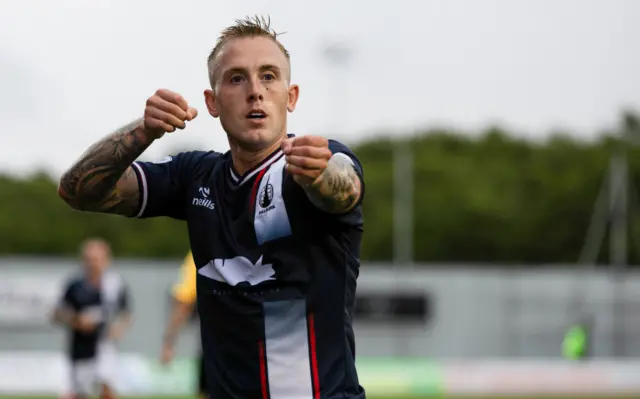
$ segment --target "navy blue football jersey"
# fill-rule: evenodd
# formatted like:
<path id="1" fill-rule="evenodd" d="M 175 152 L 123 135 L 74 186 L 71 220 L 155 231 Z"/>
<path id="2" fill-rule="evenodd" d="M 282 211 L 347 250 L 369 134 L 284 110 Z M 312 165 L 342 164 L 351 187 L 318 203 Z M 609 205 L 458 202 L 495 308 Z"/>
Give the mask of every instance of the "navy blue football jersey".
<path id="1" fill-rule="evenodd" d="M 337 215 L 326 213 L 312 204 L 303 190 L 286 171 L 284 153 L 279 149 L 254 168 L 241 175 L 234 171 L 230 153 L 202 152 L 183 152 L 161 163 L 137 162 L 133 164 L 140 185 L 141 201 L 138 218 L 166 216 L 186 221 L 194 260 L 198 270 L 197 287 L 201 332 L 209 394 L 215 399 L 344 398 L 364 398 L 364 390 L 359 383 L 355 365 L 355 347 L 352 319 L 363 227 L 361 203 L 348 213 Z M 360 162 L 351 150 L 337 141 L 330 141 L 331 152 L 347 158 L 359 174 L 364 192 L 363 172 Z"/>
<path id="2" fill-rule="evenodd" d="M 96 358 L 98 345 L 104 336 L 106 326 L 120 313 L 130 311 L 130 296 L 127 287 L 118 274 L 106 273 L 103 277 L 102 284 L 98 287 L 88 282 L 84 275 L 75 276 L 69 279 L 64 290 L 58 306 L 69 310 L 77 314 L 84 314 L 96 321 L 98 327 L 92 332 L 69 331 L 67 347 L 68 356 L 72 361 Z"/>

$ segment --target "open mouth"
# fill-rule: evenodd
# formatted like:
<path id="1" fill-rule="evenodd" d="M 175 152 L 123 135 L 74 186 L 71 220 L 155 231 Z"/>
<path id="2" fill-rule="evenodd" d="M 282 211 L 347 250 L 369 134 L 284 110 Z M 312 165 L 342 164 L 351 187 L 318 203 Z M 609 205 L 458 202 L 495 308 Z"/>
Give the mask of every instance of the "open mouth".
<path id="1" fill-rule="evenodd" d="M 257 110 L 252 110 L 252 111 L 248 113 L 246 117 L 249 119 L 256 119 L 258 120 L 266 118 L 266 116 L 267 116 L 265 112 L 259 109 L 255 109 Z"/>

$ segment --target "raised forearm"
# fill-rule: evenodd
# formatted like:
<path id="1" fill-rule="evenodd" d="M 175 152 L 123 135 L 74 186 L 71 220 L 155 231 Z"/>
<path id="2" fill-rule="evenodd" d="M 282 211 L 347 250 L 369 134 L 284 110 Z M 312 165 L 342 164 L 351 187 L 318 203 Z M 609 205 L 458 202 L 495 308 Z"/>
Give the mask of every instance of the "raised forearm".
<path id="1" fill-rule="evenodd" d="M 141 120 L 136 120 L 92 145 L 68 171 L 61 178 L 58 190 L 60 196 L 72 207 L 79 210 L 130 215 L 137 209 L 139 194 L 135 174 L 129 167 L 150 144 L 152 140 L 148 139 Z"/>
<path id="2" fill-rule="evenodd" d="M 311 202 L 324 211 L 331 213 L 343 213 L 352 209 L 357 203 L 360 197 L 361 189 L 361 182 L 350 160 L 341 154 L 336 154 L 330 159 L 326 168 L 314 182 L 304 187 L 306 193 Z"/>

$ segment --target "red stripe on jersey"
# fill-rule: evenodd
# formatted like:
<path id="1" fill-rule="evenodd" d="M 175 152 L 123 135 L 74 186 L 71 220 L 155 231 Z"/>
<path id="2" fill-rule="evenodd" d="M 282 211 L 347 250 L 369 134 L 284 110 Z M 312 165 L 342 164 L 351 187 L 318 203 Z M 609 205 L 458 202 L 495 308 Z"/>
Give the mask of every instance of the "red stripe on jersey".
<path id="1" fill-rule="evenodd" d="M 320 387 L 318 367 L 317 357 L 316 336 L 315 329 L 314 314 L 310 313 L 308 317 L 309 341 L 311 362 L 311 368 L 313 387 L 313 399 L 320 399 Z"/>
<path id="2" fill-rule="evenodd" d="M 257 192 L 257 190 L 262 179 L 268 168 L 263 168 L 258 174 L 252 188 L 251 197 L 251 202 L 250 204 L 252 213 L 254 211 L 255 207 Z"/>
<path id="3" fill-rule="evenodd" d="M 269 396 L 267 382 L 266 358 L 265 351 L 265 345 L 263 341 L 259 341 L 259 355 L 260 375 L 261 385 L 262 399 L 269 399 Z"/>

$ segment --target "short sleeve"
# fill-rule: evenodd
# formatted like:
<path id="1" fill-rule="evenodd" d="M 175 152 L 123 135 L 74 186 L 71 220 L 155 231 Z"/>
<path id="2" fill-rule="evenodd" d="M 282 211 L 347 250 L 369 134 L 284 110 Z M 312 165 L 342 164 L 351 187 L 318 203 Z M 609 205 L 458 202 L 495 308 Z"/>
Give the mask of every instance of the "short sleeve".
<path id="1" fill-rule="evenodd" d="M 140 197 L 139 210 L 135 216 L 139 218 L 145 218 L 165 216 L 181 220 L 185 220 L 185 200 L 186 190 L 193 175 L 203 158 L 212 153 L 194 151 L 192 152 L 182 152 L 158 162 L 147 162 L 137 161 L 133 163 L 132 167 L 138 178 Z"/>
<path id="2" fill-rule="evenodd" d="M 196 302 L 197 292 L 196 287 L 197 271 L 191 251 L 189 253 L 185 258 L 180 268 L 180 279 L 172 288 L 172 294 L 175 299 L 183 303 L 192 304 Z"/>
<path id="3" fill-rule="evenodd" d="M 364 178 L 364 174 L 362 166 L 359 160 L 352 150 L 345 145 L 337 141 L 333 140 L 329 140 L 329 148 L 334 156 L 341 156 L 348 160 L 351 164 L 356 172 L 360 180 L 361 188 L 360 193 L 360 197 L 356 206 L 357 208 L 360 204 L 364 196 L 365 189 Z"/>

